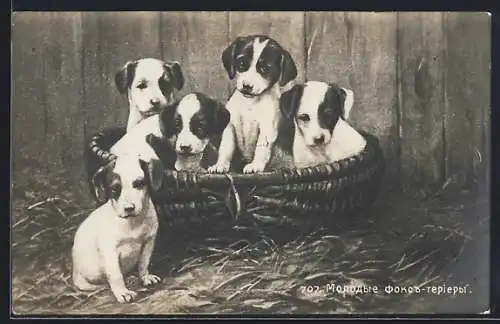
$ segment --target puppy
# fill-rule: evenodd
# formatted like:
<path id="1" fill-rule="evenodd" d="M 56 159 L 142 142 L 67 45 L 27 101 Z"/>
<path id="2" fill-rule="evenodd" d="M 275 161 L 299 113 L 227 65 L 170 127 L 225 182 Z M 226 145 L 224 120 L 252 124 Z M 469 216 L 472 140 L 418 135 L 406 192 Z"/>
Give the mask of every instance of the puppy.
<path id="1" fill-rule="evenodd" d="M 107 281 L 114 295 L 119 302 L 131 302 L 136 296 L 136 292 L 130 290 L 125 286 L 124 277 L 132 270 L 136 268 L 142 284 L 147 286 L 160 282 L 160 277 L 150 274 L 148 270 L 158 228 L 158 218 L 148 190 L 158 190 L 161 186 L 163 171 L 163 165 L 157 160 L 153 160 L 147 163 L 133 155 L 120 155 L 113 163 L 102 168 L 95 174 L 94 179 L 96 194 L 99 198 L 108 201 L 96 209 L 82 223 L 76 231 L 72 251 L 73 273 L 73 283 L 79 290 L 95 290 Z"/>
<path id="2" fill-rule="evenodd" d="M 222 133 L 228 124 L 230 119 L 230 114 L 223 104 L 216 100 L 202 93 L 194 92 L 185 96 L 177 103 L 166 109 L 162 122 L 164 126 L 165 132 L 164 136 L 173 141 L 176 155 L 176 161 L 174 166 L 176 170 L 204 171 L 204 160 L 216 157 L 212 163 L 216 161 L 217 152 L 213 145 L 219 141 Z"/>
<path id="3" fill-rule="evenodd" d="M 230 116 L 224 105 L 202 93 L 195 92 L 186 95 L 180 101 L 169 106 L 158 115 L 152 116 L 142 121 L 122 138 L 111 148 L 111 152 L 118 155 L 128 152 L 137 152 L 144 159 L 150 159 L 159 158 L 170 166 L 173 158 L 173 167 L 177 170 L 189 170 L 194 171 L 203 170 L 202 159 L 211 154 L 216 159 L 217 152 L 210 143 L 220 138 L 222 132 L 229 122 Z"/>
<path id="4" fill-rule="evenodd" d="M 364 137 L 348 124 L 347 120 L 353 104 L 353 94 L 351 90 L 342 88 L 337 85 L 316 81 L 309 81 L 302 85 L 297 84 L 290 90 L 281 96 L 280 108 L 288 120 L 294 124 L 293 153 L 295 167 L 308 167 L 340 160 L 354 155 L 362 151 L 366 144 Z"/>
<path id="5" fill-rule="evenodd" d="M 222 134 L 217 163 L 209 168 L 208 172 L 228 172 L 236 147 L 240 151 L 246 164 L 243 168 L 243 172 L 248 173 L 264 171 L 271 159 L 279 133 L 281 118 L 279 107 L 279 99 L 282 93 L 297 76 L 297 68 L 289 52 L 284 49 L 274 40 L 266 36 L 258 35 L 252 35 L 237 38 L 222 52 L 222 61 L 230 80 L 236 79 L 236 89 L 229 100 L 226 106 L 230 113 L 230 122 Z"/>
<path id="6" fill-rule="evenodd" d="M 129 104 L 129 116 L 127 124 L 127 131 L 137 124 L 143 119 L 157 113 L 166 106 L 174 101 L 173 94 L 174 90 L 181 90 L 184 84 L 184 77 L 179 63 L 175 61 L 167 62 L 152 58 L 145 58 L 135 61 L 129 61 L 115 74 L 115 83 L 119 92 L 123 94 L 127 93 Z"/>

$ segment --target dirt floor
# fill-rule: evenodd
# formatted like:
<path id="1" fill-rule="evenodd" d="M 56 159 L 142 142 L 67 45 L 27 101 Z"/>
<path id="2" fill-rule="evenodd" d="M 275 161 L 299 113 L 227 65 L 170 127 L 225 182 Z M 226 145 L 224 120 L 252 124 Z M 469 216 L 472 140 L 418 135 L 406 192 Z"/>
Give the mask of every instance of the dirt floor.
<path id="1" fill-rule="evenodd" d="M 488 302 L 489 236 L 489 204 L 485 197 L 479 198 L 477 192 L 464 190 L 445 190 L 437 195 L 423 198 L 412 195 L 383 194 L 373 209 L 357 217 L 356 221 L 339 219 L 339 228 L 317 228 L 312 232 L 301 233 L 291 230 L 279 240 L 264 233 L 250 233 L 227 229 L 200 233 L 185 233 L 177 229 L 165 230 L 153 257 L 152 271 L 164 279 L 156 288 L 141 288 L 134 276 L 127 278 L 129 288 L 139 291 L 139 298 L 131 304 L 117 304 L 107 287 L 89 294 L 76 291 L 71 284 L 71 264 L 69 256 L 75 229 L 94 207 L 86 183 L 76 181 L 69 171 L 44 172 L 34 163 L 17 163 L 13 174 L 11 243 L 12 265 L 12 313 L 17 314 L 135 314 L 254 313 L 294 314 L 307 313 L 432 313 L 439 312 L 478 313 L 485 310 Z"/>

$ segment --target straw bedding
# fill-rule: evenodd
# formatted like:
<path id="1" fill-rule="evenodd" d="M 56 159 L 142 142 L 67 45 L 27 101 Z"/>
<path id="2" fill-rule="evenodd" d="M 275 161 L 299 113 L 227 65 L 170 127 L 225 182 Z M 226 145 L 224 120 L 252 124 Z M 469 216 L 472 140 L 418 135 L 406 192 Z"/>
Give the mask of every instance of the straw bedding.
<path id="1" fill-rule="evenodd" d="M 41 172 L 38 166 L 20 166 L 14 172 L 12 238 L 13 272 L 13 312 L 24 314 L 110 314 L 233 313 L 340 313 L 433 312 L 451 296 L 400 292 L 387 292 L 385 287 L 415 287 L 423 289 L 439 284 L 456 285 L 468 289 L 466 294 L 456 294 L 456 299 L 467 299 L 463 304 L 473 307 L 479 302 L 477 296 L 470 293 L 480 284 L 455 271 L 462 265 L 480 262 L 473 258 L 478 240 L 486 235 L 488 220 L 486 197 L 480 198 L 476 188 L 448 192 L 449 187 L 438 194 L 419 199 L 413 194 L 387 193 L 378 196 L 376 203 L 349 213 L 332 213 L 332 205 L 294 204 L 294 191 L 312 190 L 309 199 L 325 188 L 287 182 L 278 185 L 287 189 L 286 193 L 275 193 L 272 183 L 247 189 L 245 177 L 233 177 L 232 181 L 197 178 L 195 182 L 186 175 L 171 173 L 171 178 L 179 188 L 188 188 L 186 197 L 192 199 L 190 192 L 199 192 L 202 181 L 220 181 L 224 190 L 231 193 L 231 200 L 210 193 L 215 198 L 212 208 L 191 209 L 191 217 L 182 220 L 177 207 L 192 203 L 172 198 L 165 190 L 161 197 L 171 197 L 168 203 L 159 204 L 165 214 L 152 262 L 153 271 L 165 279 L 158 287 L 148 289 L 140 288 L 134 275 L 127 279 L 129 286 L 140 291 L 139 300 L 127 305 L 117 304 L 108 289 L 90 293 L 77 292 L 71 285 L 71 267 L 69 255 L 75 228 L 97 204 L 88 197 L 88 184 L 67 172 Z M 248 202 L 230 212 L 230 202 L 235 205 L 234 195 L 249 197 Z M 254 197 L 260 195 L 268 200 L 260 201 Z M 332 284 L 345 289 L 338 292 Z M 351 285 L 359 288 L 348 292 Z M 455 311 L 467 311 L 463 307 Z"/>

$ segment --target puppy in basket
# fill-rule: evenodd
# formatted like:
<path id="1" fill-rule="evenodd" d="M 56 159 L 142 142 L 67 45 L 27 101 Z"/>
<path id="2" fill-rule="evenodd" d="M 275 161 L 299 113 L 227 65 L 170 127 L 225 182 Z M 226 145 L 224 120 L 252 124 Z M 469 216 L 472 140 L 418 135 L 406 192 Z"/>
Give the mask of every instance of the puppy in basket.
<path id="1" fill-rule="evenodd" d="M 158 217 L 149 192 L 159 190 L 163 178 L 164 168 L 160 160 L 153 160 L 146 162 L 131 154 L 124 154 L 117 157 L 115 161 L 99 169 L 93 178 L 96 194 L 100 199 L 106 202 L 93 211 L 82 223 L 76 232 L 72 249 L 73 275 L 73 284 L 79 289 L 85 291 L 97 289 L 107 282 L 118 302 L 123 303 L 133 301 L 137 293 L 127 288 L 123 277 L 136 269 L 143 285 L 147 286 L 161 282 L 159 277 L 149 272 L 150 259 L 153 251 L 158 228 Z"/>
<path id="2" fill-rule="evenodd" d="M 290 90 L 282 94 L 280 101 L 280 108 L 285 117 L 292 123 L 295 130 L 293 138 L 293 158 L 296 168 L 309 167 L 336 161 L 356 155 L 366 147 L 366 139 L 360 134 L 347 122 L 354 100 L 352 90 L 346 89 L 334 84 L 317 81 L 309 81 L 303 84 L 297 84 Z"/>

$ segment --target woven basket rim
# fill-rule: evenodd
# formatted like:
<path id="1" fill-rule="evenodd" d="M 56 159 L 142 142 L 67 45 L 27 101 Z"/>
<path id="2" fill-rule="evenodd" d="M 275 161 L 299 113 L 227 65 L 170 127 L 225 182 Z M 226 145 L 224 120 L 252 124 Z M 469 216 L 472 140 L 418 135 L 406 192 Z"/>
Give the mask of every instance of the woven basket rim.
<path id="1" fill-rule="evenodd" d="M 170 169 L 165 169 L 165 174 L 164 183 L 179 183 L 179 181 L 186 184 L 209 185 L 214 184 L 218 185 L 233 184 L 260 185 L 275 185 L 295 183 L 304 183 L 318 181 L 338 177 L 353 164 L 365 163 L 373 163 L 373 160 L 382 160 L 382 154 L 377 137 L 365 131 L 359 130 L 357 131 L 365 138 L 366 142 L 365 148 L 360 152 L 354 156 L 330 163 L 310 167 L 294 168 L 282 168 L 274 170 L 248 174 L 239 172 L 217 173 L 213 173 L 193 171 L 178 171 Z M 110 127 L 101 130 L 94 135 L 91 141 L 96 139 L 96 137 L 106 137 L 107 132 L 116 132 L 125 131 L 125 127 Z M 100 154 L 108 157 L 106 159 L 109 163 L 117 157 L 106 148 L 100 147 Z"/>

